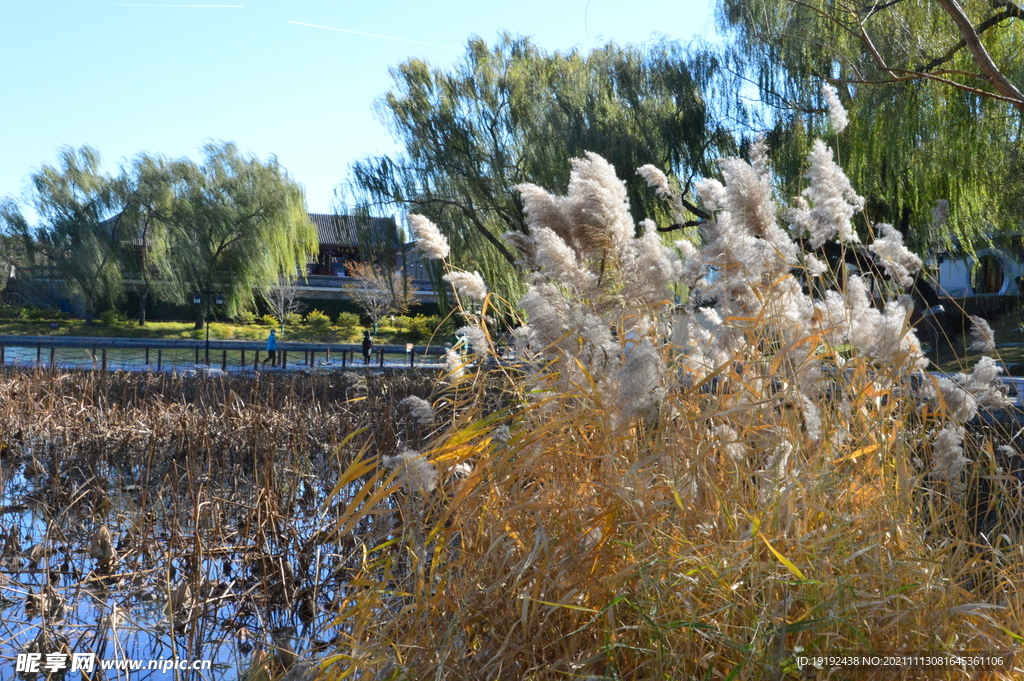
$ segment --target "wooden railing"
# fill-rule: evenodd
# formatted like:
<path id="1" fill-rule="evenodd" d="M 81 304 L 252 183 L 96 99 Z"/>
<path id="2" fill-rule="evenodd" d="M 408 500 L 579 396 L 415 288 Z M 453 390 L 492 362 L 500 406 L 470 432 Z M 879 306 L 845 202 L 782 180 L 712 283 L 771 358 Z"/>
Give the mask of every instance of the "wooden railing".
<path id="1" fill-rule="evenodd" d="M 172 367 L 187 368 L 191 366 L 218 366 L 223 370 L 254 370 L 262 367 L 261 360 L 266 358 L 266 341 L 210 340 L 208 345 L 203 340 L 0 335 L 0 366 L 7 364 L 23 364 L 47 367 L 88 368 L 107 370 L 126 363 L 134 369 L 163 371 Z M 279 341 L 277 347 L 278 363 L 282 369 L 322 368 L 343 370 L 367 367 L 361 346 L 352 344 L 307 343 Z M 441 346 L 410 345 L 378 345 L 372 349 L 369 367 L 394 369 L 413 368 L 427 364 L 435 367 L 438 358 L 448 349 Z M 131 361 L 114 362 L 114 350 L 123 358 L 129 357 Z M 76 359 L 68 359 L 73 352 Z M 58 353 L 61 349 L 72 352 Z"/>

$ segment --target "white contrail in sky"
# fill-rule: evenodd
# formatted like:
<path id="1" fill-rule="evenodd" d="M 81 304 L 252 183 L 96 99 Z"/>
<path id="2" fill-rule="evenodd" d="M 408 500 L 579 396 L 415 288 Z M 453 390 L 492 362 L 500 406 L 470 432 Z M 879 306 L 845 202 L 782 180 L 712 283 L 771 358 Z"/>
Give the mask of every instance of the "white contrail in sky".
<path id="1" fill-rule="evenodd" d="M 294 21 L 288 21 L 287 23 L 291 24 L 337 31 L 352 34 L 386 39 L 437 47 L 459 51 L 459 48 L 426 42 L 363 32 L 339 28 Z"/>

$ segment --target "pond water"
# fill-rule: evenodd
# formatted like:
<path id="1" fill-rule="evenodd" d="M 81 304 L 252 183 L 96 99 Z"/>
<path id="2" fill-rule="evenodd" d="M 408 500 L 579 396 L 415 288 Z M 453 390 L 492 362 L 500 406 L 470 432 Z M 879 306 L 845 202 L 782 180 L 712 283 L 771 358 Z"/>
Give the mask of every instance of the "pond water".
<path id="1" fill-rule="evenodd" d="M 55 374 L 43 371 L 6 385 L 15 402 L 33 399 L 32 390 L 40 391 L 50 403 L 36 414 L 0 413 L 0 679 L 239 679 L 253 666 L 279 673 L 295 659 L 320 660 L 336 649 L 346 633 L 335 622 L 349 579 L 359 567 L 365 549 L 387 539 L 400 519 L 388 503 L 342 538 L 334 532 L 346 501 L 364 480 L 335 492 L 335 482 L 352 455 L 338 444 L 349 429 L 351 384 L 327 377 L 317 378 L 320 394 L 295 377 L 280 376 L 290 384 L 253 387 L 278 395 L 274 404 L 255 405 L 238 395 L 242 379 L 233 377 L 214 390 L 204 387 L 191 394 L 141 396 L 140 387 L 152 386 L 153 378 L 114 378 L 122 395 L 114 398 L 103 383 L 65 391 L 31 384 L 31 378 Z M 378 430 L 369 437 L 387 436 L 389 404 L 405 395 L 362 397 Z M 87 678 L 69 667 L 91 662 L 94 670 Z M 189 378 L 163 378 L 178 381 L 176 390 L 185 393 Z M 96 381 L 85 374 L 65 382 Z M 290 389 L 292 401 L 278 394 Z"/>

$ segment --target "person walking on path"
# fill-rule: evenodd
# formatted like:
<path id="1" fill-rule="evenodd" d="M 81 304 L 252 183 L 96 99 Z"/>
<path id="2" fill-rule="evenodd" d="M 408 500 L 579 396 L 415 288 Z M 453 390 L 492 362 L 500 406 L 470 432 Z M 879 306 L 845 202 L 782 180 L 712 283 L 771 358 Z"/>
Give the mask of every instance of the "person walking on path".
<path id="1" fill-rule="evenodd" d="M 266 342 L 266 349 L 268 354 L 267 358 L 263 361 L 263 366 L 270 362 L 272 366 L 276 366 L 276 356 L 277 344 L 276 331 L 275 329 L 271 329 Z"/>
<path id="2" fill-rule="evenodd" d="M 362 343 L 363 354 L 364 358 L 364 363 L 369 366 L 370 360 L 370 352 L 374 345 L 372 340 L 371 340 L 369 331 L 364 331 L 364 337 Z"/>

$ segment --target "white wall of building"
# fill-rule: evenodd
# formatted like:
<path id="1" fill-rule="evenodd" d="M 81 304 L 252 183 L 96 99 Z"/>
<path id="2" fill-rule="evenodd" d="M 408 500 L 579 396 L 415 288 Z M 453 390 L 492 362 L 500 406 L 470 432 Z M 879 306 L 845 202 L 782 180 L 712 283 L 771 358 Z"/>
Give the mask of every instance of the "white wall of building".
<path id="1" fill-rule="evenodd" d="M 965 297 L 976 295 L 971 283 L 971 273 L 977 261 L 975 258 L 951 258 L 947 255 L 939 266 L 939 273 L 938 282 L 942 290 L 942 294 L 952 297 Z M 1003 272 L 1003 281 L 1000 290 L 994 293 L 1005 295 L 1014 295 L 1018 293 L 1017 278 L 1024 275 L 1024 263 L 1005 251 L 991 250 L 982 250 L 977 253 L 979 258 L 990 255 L 998 259 Z"/>

